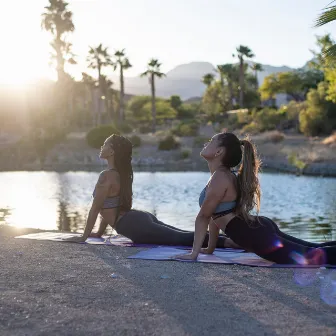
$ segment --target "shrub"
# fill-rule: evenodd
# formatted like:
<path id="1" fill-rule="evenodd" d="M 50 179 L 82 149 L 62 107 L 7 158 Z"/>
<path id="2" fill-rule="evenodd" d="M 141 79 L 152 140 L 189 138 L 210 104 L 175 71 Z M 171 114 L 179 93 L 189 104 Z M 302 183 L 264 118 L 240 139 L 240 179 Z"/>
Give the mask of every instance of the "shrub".
<path id="1" fill-rule="evenodd" d="M 176 149 L 180 147 L 180 143 L 179 142 L 173 135 L 169 135 L 159 142 L 159 146 L 158 149 L 161 150 L 171 150 Z"/>
<path id="2" fill-rule="evenodd" d="M 191 153 L 191 149 L 187 148 L 183 148 L 185 149 L 182 149 L 180 155 L 181 159 L 186 159 L 190 157 Z"/>
<path id="3" fill-rule="evenodd" d="M 179 136 L 197 136 L 199 132 L 199 126 L 198 122 L 194 121 L 183 121 L 185 122 L 180 122 L 176 127 L 172 129 L 172 134 Z"/>
<path id="4" fill-rule="evenodd" d="M 118 124 L 118 129 L 119 129 L 121 133 L 127 134 L 132 132 L 133 131 L 133 127 L 129 124 L 125 122 L 124 122 L 119 125 Z"/>
<path id="5" fill-rule="evenodd" d="M 120 133 L 116 128 L 114 125 L 101 125 L 103 126 L 99 126 L 92 129 L 87 133 L 86 138 L 87 142 L 90 147 L 98 149 L 103 145 L 105 140 L 110 136 L 113 134 L 117 134 L 119 135 Z"/>
<path id="6" fill-rule="evenodd" d="M 142 142 L 141 138 L 138 136 L 135 135 L 131 136 L 129 140 L 130 140 L 134 148 L 135 147 L 140 147 Z"/>
<path id="7" fill-rule="evenodd" d="M 284 114 L 282 110 L 278 110 L 271 108 L 266 107 L 260 110 L 256 110 L 256 109 L 252 111 L 252 116 L 253 122 L 255 122 L 258 126 L 261 132 L 263 131 L 272 130 L 276 129 L 280 124 L 282 121 L 286 119 L 286 115 Z"/>
<path id="8" fill-rule="evenodd" d="M 296 153 L 294 152 L 292 152 L 287 158 L 289 163 L 294 166 L 301 171 L 306 167 L 306 163 L 299 159 Z"/>
<path id="9" fill-rule="evenodd" d="M 254 134 L 260 133 L 262 130 L 260 126 L 260 125 L 253 121 L 249 124 L 243 127 L 242 131 L 245 133 Z"/>

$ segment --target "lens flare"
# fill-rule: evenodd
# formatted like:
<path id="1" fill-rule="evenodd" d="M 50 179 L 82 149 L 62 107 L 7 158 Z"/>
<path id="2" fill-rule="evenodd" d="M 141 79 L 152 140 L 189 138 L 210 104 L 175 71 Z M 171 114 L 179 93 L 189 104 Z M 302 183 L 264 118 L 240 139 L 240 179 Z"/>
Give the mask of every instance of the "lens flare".
<path id="1" fill-rule="evenodd" d="M 291 255 L 292 259 L 298 264 L 304 266 L 311 267 L 313 268 L 300 268 L 294 270 L 294 281 L 298 284 L 302 286 L 308 286 L 312 284 L 317 281 L 320 277 L 320 272 L 313 266 L 324 265 L 326 261 L 326 257 L 324 251 L 320 249 L 314 249 L 310 251 L 305 255 L 301 255 L 301 254 L 297 252 L 292 252 Z"/>
<path id="2" fill-rule="evenodd" d="M 330 272 L 322 279 L 320 293 L 321 295 L 321 299 L 327 304 L 332 306 L 336 306 L 336 272 L 335 270 Z"/>

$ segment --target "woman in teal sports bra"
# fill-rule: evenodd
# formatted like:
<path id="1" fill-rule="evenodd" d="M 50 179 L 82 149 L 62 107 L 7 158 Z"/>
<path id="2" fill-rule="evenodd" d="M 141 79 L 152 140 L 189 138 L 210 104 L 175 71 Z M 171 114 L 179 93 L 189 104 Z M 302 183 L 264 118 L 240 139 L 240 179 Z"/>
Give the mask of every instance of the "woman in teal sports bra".
<path id="1" fill-rule="evenodd" d="M 68 241 L 79 242 L 83 242 L 89 237 L 101 237 L 104 233 L 108 224 L 120 234 L 130 239 L 135 243 L 142 244 L 170 245 L 183 246 L 192 246 L 194 238 L 194 232 L 179 229 L 161 222 L 152 213 L 132 209 L 132 195 L 133 171 L 131 163 L 132 159 L 132 144 L 127 138 L 117 135 L 113 135 L 106 139 L 100 153 L 100 157 L 108 162 L 108 169 L 103 171 L 100 175 L 93 193 L 93 200 L 91 208 L 89 212 L 86 225 L 82 236 L 65 239 Z M 216 245 L 218 247 L 227 247 L 240 248 L 224 235 L 219 235 Z M 92 233 L 94 225 L 99 214 L 103 217 L 97 233 Z M 205 237 L 204 246 L 206 246 L 208 240 Z M 200 200 L 203 197 L 201 192 Z"/>

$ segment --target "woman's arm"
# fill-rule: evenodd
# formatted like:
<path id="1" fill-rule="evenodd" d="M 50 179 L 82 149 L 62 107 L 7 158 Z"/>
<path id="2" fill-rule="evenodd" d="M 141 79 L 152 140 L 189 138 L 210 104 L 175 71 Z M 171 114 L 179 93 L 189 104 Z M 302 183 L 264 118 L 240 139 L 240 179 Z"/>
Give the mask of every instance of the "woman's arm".
<path id="1" fill-rule="evenodd" d="M 195 226 L 195 231 L 193 249 L 191 254 L 185 255 L 180 255 L 175 257 L 175 258 L 187 260 L 196 260 L 199 253 L 203 244 L 211 217 L 215 210 L 217 206 L 221 201 L 225 194 L 227 187 L 227 182 L 221 175 L 221 173 L 215 172 L 207 188 L 206 196 L 203 203 L 199 213 L 196 219 Z"/>
<path id="2" fill-rule="evenodd" d="M 91 237 L 96 237 L 100 238 L 104 233 L 108 225 L 108 223 L 101 215 L 100 220 L 100 222 L 98 230 L 96 233 L 92 233 L 88 236 Z"/>
<path id="3" fill-rule="evenodd" d="M 112 185 L 112 181 L 111 176 L 112 172 L 108 171 L 103 171 L 100 175 L 97 183 L 95 189 L 95 194 L 88 216 L 86 224 L 83 235 L 80 237 L 75 237 L 67 239 L 68 241 L 83 242 L 87 239 L 93 228 L 97 219 L 99 213 L 102 208 L 104 202 L 108 195 L 108 193 Z"/>
<path id="4" fill-rule="evenodd" d="M 217 245 L 217 241 L 219 236 L 219 229 L 216 225 L 214 221 L 211 218 L 209 225 L 209 238 L 208 247 L 204 249 L 200 249 L 202 253 L 211 254 L 214 252 Z"/>

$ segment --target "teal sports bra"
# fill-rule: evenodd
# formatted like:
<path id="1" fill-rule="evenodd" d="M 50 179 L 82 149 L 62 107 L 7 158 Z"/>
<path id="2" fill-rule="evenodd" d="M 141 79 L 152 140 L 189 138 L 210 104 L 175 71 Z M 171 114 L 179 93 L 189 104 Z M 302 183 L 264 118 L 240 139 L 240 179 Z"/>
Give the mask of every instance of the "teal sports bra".
<path id="1" fill-rule="evenodd" d="M 236 200 L 231 202 L 222 202 L 218 204 L 214 212 L 214 214 L 217 214 L 223 212 L 227 212 L 231 210 L 234 210 L 237 204 Z M 205 187 L 200 194 L 199 199 L 199 206 L 201 207 L 204 201 L 206 194 L 206 187 Z"/>

